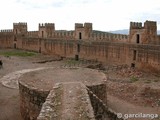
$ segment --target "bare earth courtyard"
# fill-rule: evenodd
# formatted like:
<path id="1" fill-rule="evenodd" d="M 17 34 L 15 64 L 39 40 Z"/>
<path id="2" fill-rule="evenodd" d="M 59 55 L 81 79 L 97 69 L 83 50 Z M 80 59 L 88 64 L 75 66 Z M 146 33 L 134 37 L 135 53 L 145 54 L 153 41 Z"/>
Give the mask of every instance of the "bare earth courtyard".
<path id="1" fill-rule="evenodd" d="M 107 72 L 104 70 L 108 79 L 103 81 L 107 84 L 107 89 L 108 107 L 118 113 L 127 114 L 135 113 L 136 114 L 140 113 L 153 114 L 159 114 L 160 116 L 160 74 L 157 74 L 145 73 L 141 71 L 129 69 L 130 68 L 126 68 L 126 69 L 115 70 Z M 76 64 L 78 63 L 70 63 L 66 61 L 68 60 L 62 60 L 58 57 L 38 54 L 37 54 L 33 56 L 22 57 L 16 56 L 10 56 L 0 55 L 0 58 L 3 62 L 3 68 L 0 69 L 0 120 L 21 120 L 19 101 L 19 91 L 17 88 L 16 82 L 14 82 L 18 77 L 22 73 L 11 74 L 17 71 L 20 71 L 29 70 L 41 69 L 49 67 L 54 67 L 67 66 L 65 65 L 71 66 L 72 64 Z M 90 63 L 87 63 L 86 66 L 83 64 L 78 64 L 78 66 L 81 67 L 85 67 L 90 65 Z M 0 52 L 9 51 L 15 51 L 10 49 L 11 50 L 0 50 Z M 95 82 L 101 82 L 99 81 L 92 81 Z M 4 82 L 5 80 L 10 82 Z M 8 81 L 11 79 L 13 81 Z M 147 118 L 144 119 L 147 120 Z M 104 68 L 106 67 L 105 65 Z"/>

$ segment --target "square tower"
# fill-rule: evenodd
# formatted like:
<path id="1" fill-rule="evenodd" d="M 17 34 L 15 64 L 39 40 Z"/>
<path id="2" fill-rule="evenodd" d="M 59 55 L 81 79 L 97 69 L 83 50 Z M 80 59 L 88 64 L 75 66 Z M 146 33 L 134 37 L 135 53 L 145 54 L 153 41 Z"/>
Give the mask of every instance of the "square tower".
<path id="1" fill-rule="evenodd" d="M 53 23 L 43 23 L 45 24 L 41 23 L 43 24 L 39 24 L 39 37 L 44 38 L 51 38 L 53 35 L 55 31 L 55 24 Z"/>
<path id="2" fill-rule="evenodd" d="M 75 39 L 79 40 L 84 39 L 86 40 L 90 38 L 89 37 L 92 31 L 92 23 L 84 23 L 84 25 L 81 23 L 75 23 Z"/>
<path id="3" fill-rule="evenodd" d="M 157 26 L 155 21 L 147 21 L 143 24 L 145 25 L 143 27 L 141 22 L 130 22 L 130 26 L 129 37 L 129 41 L 130 43 L 145 44 L 157 44 L 158 40 L 157 42 Z"/>
<path id="4" fill-rule="evenodd" d="M 20 23 L 13 23 L 13 31 L 15 35 L 20 35 L 25 36 L 27 33 L 28 32 L 27 27 L 27 23 L 23 22 L 18 22 Z"/>

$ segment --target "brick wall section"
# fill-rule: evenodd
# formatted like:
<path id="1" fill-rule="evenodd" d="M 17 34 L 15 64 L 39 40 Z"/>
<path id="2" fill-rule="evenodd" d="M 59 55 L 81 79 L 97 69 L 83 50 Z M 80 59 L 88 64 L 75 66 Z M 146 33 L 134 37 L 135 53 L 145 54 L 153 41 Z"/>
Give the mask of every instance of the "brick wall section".
<path id="1" fill-rule="evenodd" d="M 33 88 L 30 86 L 25 85 L 27 84 L 23 84 L 23 82 L 19 82 L 19 86 L 20 100 L 20 107 L 22 118 L 25 120 L 36 120 L 37 117 L 41 109 L 42 105 L 45 102 L 47 95 L 48 97 L 49 91 L 46 91 Z"/>

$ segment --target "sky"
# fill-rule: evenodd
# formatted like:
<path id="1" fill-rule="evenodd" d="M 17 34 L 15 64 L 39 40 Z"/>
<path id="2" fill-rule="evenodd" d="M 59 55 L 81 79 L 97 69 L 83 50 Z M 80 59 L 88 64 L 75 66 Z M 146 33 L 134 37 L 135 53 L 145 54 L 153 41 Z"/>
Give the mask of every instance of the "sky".
<path id="1" fill-rule="evenodd" d="M 160 0 L 3 0 L 0 4 L 0 29 L 13 29 L 13 23 L 22 22 L 27 22 L 29 31 L 33 31 L 38 30 L 38 23 L 55 23 L 55 30 L 74 30 L 75 23 L 83 23 L 88 22 L 93 23 L 93 30 L 109 31 L 123 29 L 129 29 L 130 21 L 137 22 L 145 22 L 146 20 L 157 21 L 158 30 L 160 27 Z"/>

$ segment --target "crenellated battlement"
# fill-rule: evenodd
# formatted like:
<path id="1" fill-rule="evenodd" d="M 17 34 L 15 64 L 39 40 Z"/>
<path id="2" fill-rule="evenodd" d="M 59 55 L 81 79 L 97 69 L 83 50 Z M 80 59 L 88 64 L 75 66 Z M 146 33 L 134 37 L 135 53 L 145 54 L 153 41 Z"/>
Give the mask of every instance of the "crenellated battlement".
<path id="1" fill-rule="evenodd" d="M 38 31 L 30 31 L 27 33 L 28 37 L 38 37 Z"/>
<path id="2" fill-rule="evenodd" d="M 78 28 L 83 28 L 83 23 L 75 23 L 75 29 Z"/>
<path id="3" fill-rule="evenodd" d="M 84 27 L 87 28 L 92 28 L 92 23 L 84 23 Z"/>
<path id="4" fill-rule="evenodd" d="M 92 26 L 93 24 L 89 22 L 81 23 L 75 23 L 75 29 L 74 31 L 60 30 L 55 30 L 55 24 L 53 23 L 39 23 L 39 30 L 37 31 L 27 31 L 27 23 L 25 22 L 13 23 L 13 30 L 0 30 L 1 33 L 5 33 L 14 32 L 15 35 L 22 35 L 26 37 L 26 35 L 29 37 L 51 38 L 70 39 L 75 39 L 75 40 L 79 39 L 88 40 L 104 41 L 121 42 L 126 42 L 130 41 L 133 36 L 135 42 L 135 40 L 136 34 L 139 34 L 144 33 L 140 36 L 144 35 L 144 37 L 140 37 L 140 41 L 148 40 L 149 43 L 155 39 L 156 39 L 156 28 L 157 30 L 156 22 L 154 21 L 148 21 L 148 20 L 144 23 L 144 27 L 142 24 L 142 22 L 130 22 L 130 31 L 129 35 L 117 34 L 115 34 L 107 32 L 97 31 L 92 29 Z M 146 35 L 152 35 L 152 39 Z M 144 40 L 141 39 L 143 38 Z"/>
<path id="5" fill-rule="evenodd" d="M 39 27 L 42 27 L 46 25 L 43 23 L 39 23 Z"/>
<path id="6" fill-rule="evenodd" d="M 45 23 L 45 26 L 54 26 L 56 24 L 52 23 Z"/>
<path id="7" fill-rule="evenodd" d="M 141 29 L 142 27 L 142 23 L 140 22 L 130 22 L 130 29 Z"/>
<path id="8" fill-rule="evenodd" d="M 92 28 L 92 23 L 83 23 L 85 24 L 81 23 L 75 23 L 75 28 Z"/>
<path id="9" fill-rule="evenodd" d="M 157 27 L 157 25 L 156 21 L 149 21 L 147 20 L 144 24 L 144 28 L 153 27 Z"/>
<path id="10" fill-rule="evenodd" d="M 55 26 L 55 24 L 53 23 L 39 23 L 39 27 L 43 27 L 50 26 Z"/>
<path id="11" fill-rule="evenodd" d="M 74 38 L 74 31 L 55 31 L 54 34 L 54 36 L 52 37 L 56 38 L 60 38 L 63 39 L 61 38 L 65 39 L 69 39 L 67 38 L 72 39 Z"/>
<path id="12" fill-rule="evenodd" d="M 13 32 L 13 29 L 3 29 L 5 30 L 0 30 L 0 32 L 7 33 Z"/>
<path id="13" fill-rule="evenodd" d="M 25 22 L 21 22 L 17 23 L 13 23 L 14 27 L 16 25 L 22 25 L 26 26 L 28 24 Z"/>
<path id="14" fill-rule="evenodd" d="M 133 43 L 148 44 L 155 44 L 159 43 L 156 38 L 157 34 L 157 25 L 156 21 L 150 21 L 146 20 L 144 23 L 144 26 L 142 26 L 142 23 L 136 22 L 130 22 L 130 30 L 129 34 L 130 38 L 129 37 L 129 42 Z"/>
<path id="15" fill-rule="evenodd" d="M 120 42 L 127 42 L 128 38 L 128 35 L 120 34 L 115 34 L 107 32 L 92 32 L 90 35 L 89 40 L 107 41 Z"/>

